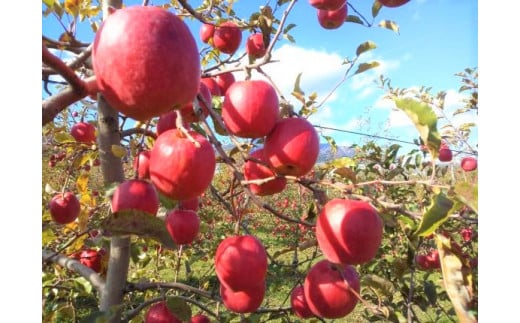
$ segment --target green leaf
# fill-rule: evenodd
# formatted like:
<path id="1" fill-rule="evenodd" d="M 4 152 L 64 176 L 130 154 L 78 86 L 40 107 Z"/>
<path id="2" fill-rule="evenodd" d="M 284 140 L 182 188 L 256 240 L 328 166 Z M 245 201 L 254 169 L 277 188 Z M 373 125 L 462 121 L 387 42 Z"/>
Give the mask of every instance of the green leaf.
<path id="1" fill-rule="evenodd" d="M 100 227 L 114 235 L 126 235 L 133 234 L 142 237 L 147 237 L 161 243 L 165 247 L 172 249 L 177 248 L 166 228 L 164 221 L 161 219 L 144 212 L 132 210 L 127 211 L 123 211 L 111 214 L 102 224 Z"/>
<path id="2" fill-rule="evenodd" d="M 372 8 L 372 17 L 375 18 L 378 14 L 381 8 L 382 8 L 382 4 L 378 1 L 374 1 Z"/>
<path id="3" fill-rule="evenodd" d="M 369 63 L 363 63 L 359 64 L 358 68 L 354 74 L 354 75 L 359 74 L 368 70 L 379 66 L 380 65 L 379 62 L 375 61 L 373 61 Z"/>
<path id="4" fill-rule="evenodd" d="M 432 281 L 428 280 L 425 280 L 423 283 L 423 287 L 427 298 L 430 303 L 432 306 L 436 304 L 437 298 L 436 286 L 435 285 Z"/>
<path id="5" fill-rule="evenodd" d="M 388 20 L 383 20 L 377 25 L 380 27 L 388 29 L 393 31 L 399 34 L 399 27 L 394 21 Z"/>
<path id="6" fill-rule="evenodd" d="M 426 212 L 424 213 L 420 224 L 418 228 L 414 233 L 415 236 L 426 236 L 434 232 L 442 223 L 448 219 L 449 211 L 454 206 L 454 202 L 442 193 L 439 193 L 434 197 L 430 206 Z"/>
<path id="7" fill-rule="evenodd" d="M 361 282 L 361 286 L 371 287 L 377 294 L 382 295 L 389 297 L 393 295 L 394 291 L 393 284 L 389 281 L 377 275 L 373 274 L 367 274 L 362 277 Z"/>
<path id="8" fill-rule="evenodd" d="M 364 25 L 363 21 L 357 16 L 353 15 L 348 15 L 345 20 L 345 22 L 350 22 L 359 24 Z"/>
<path id="9" fill-rule="evenodd" d="M 178 318 L 184 322 L 189 321 L 192 315 L 191 307 L 188 305 L 186 301 L 178 297 L 172 296 L 174 297 L 167 297 L 166 302 L 168 309 Z"/>
<path id="10" fill-rule="evenodd" d="M 79 277 L 75 279 L 74 280 L 74 284 L 76 288 L 76 289 L 80 290 L 82 295 L 87 295 L 91 294 L 92 290 L 92 286 L 90 282 L 83 277 Z"/>
<path id="11" fill-rule="evenodd" d="M 468 206 L 474 211 L 478 214 L 478 184 L 473 184 L 466 182 L 458 182 L 454 188 L 455 194 L 455 198 L 464 204 Z"/>
<path id="12" fill-rule="evenodd" d="M 428 104 L 409 98 L 394 98 L 394 102 L 398 108 L 407 114 L 418 130 L 422 140 L 428 148 L 434 159 L 438 156 L 441 140 L 440 135 L 437 130 L 437 117 L 435 113 Z"/>
<path id="13" fill-rule="evenodd" d="M 436 242 L 440 260 L 444 285 L 446 292 L 452 303 L 457 316 L 460 322 L 477 322 L 474 312 L 471 308 L 473 298 L 472 277 L 470 268 L 465 265 L 461 257 L 456 250 L 452 248 L 450 239 L 441 235 L 435 235 Z"/>
<path id="14" fill-rule="evenodd" d="M 365 52 L 376 48 L 377 47 L 375 43 L 371 41 L 367 41 L 359 45 L 356 51 L 356 55 L 358 56 Z"/>

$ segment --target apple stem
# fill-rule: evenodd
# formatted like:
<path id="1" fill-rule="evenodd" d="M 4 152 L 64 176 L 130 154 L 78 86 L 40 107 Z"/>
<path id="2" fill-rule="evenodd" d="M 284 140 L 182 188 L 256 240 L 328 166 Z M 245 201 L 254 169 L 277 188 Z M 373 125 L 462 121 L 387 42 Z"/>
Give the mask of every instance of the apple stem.
<path id="1" fill-rule="evenodd" d="M 177 118 L 176 121 L 176 126 L 179 131 L 181 131 L 182 134 L 198 148 L 202 147 L 201 146 L 200 143 L 193 138 L 194 137 L 190 135 L 188 130 L 184 127 L 182 117 L 181 111 L 178 108 L 176 111 Z"/>

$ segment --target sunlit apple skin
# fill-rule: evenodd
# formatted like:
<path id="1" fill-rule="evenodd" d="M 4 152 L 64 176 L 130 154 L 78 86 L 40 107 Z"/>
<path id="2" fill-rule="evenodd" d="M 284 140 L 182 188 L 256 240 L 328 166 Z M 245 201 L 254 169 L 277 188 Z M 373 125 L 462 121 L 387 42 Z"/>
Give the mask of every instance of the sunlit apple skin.
<path id="1" fill-rule="evenodd" d="M 95 142 L 96 140 L 96 136 L 95 127 L 91 124 L 87 122 L 78 122 L 71 127 L 70 133 L 74 139 L 78 142 L 90 144 Z"/>
<path id="2" fill-rule="evenodd" d="M 383 232 L 383 223 L 377 211 L 369 204 L 363 201 L 335 198 L 326 203 L 319 214 L 316 224 L 316 236 L 320 250 L 330 262 L 345 264 L 361 264 L 371 261 L 375 256 L 381 244 Z"/>
<path id="3" fill-rule="evenodd" d="M 275 89 L 268 83 L 262 80 L 247 80 L 243 81 L 236 81 L 230 86 L 225 95 L 222 110 L 222 118 L 228 131 L 236 136 L 244 138 L 259 138 L 267 135 L 273 128 L 276 122 L 279 118 L 279 101 Z"/>
<path id="4" fill-rule="evenodd" d="M 148 150 L 144 150 L 139 152 L 138 152 L 137 156 L 134 159 L 133 165 L 133 169 L 137 172 L 137 178 L 140 179 L 149 179 L 149 165 L 150 151 Z"/>
<path id="5" fill-rule="evenodd" d="M 305 297 L 304 292 L 304 288 L 301 284 L 300 286 L 295 287 L 291 293 L 290 300 L 291 308 L 294 314 L 299 317 L 303 319 L 307 318 L 314 317 L 314 315 L 308 306 Z"/>
<path id="6" fill-rule="evenodd" d="M 201 110 L 201 120 L 206 119 L 209 114 L 208 107 L 211 107 L 212 101 L 212 95 L 208 87 L 202 82 L 200 82 L 200 87 L 199 94 L 205 103 L 196 98 L 195 99 L 198 103 Z M 184 123 L 200 122 L 199 116 L 198 116 L 195 111 L 193 102 L 190 102 L 181 108 L 181 115 Z"/>
<path id="7" fill-rule="evenodd" d="M 182 321 L 177 318 L 169 309 L 165 301 L 161 301 L 153 304 L 149 308 L 145 315 L 144 323 L 182 323 Z"/>
<path id="8" fill-rule="evenodd" d="M 142 121 L 158 116 L 174 108 L 178 108 L 192 101 L 199 90 L 200 74 L 199 52 L 195 40 L 186 24 L 173 13 L 155 6 L 130 6 L 115 11 L 109 15 L 95 35 L 92 54 L 93 66 L 99 90 L 113 108 L 131 118 Z"/>
<path id="9" fill-rule="evenodd" d="M 405 4 L 411 0 L 378 0 L 383 6 L 393 8 L 401 6 Z"/>
<path id="10" fill-rule="evenodd" d="M 317 160 L 319 152 L 319 138 L 317 133 L 312 124 L 305 119 L 301 118 L 286 118 L 278 121 L 275 125 L 273 129 L 266 137 L 264 145 L 265 156 L 269 164 L 275 169 L 276 173 L 283 175 L 302 176 L 311 171 Z"/>
<path id="11" fill-rule="evenodd" d="M 169 198 L 175 200 L 186 200 L 194 198 L 200 195 L 207 189 L 210 184 L 214 174 L 216 166 L 215 154 L 212 146 L 206 138 L 194 131 L 189 131 L 190 136 L 201 146 L 198 147 L 178 129 L 172 129 L 165 132 L 158 136 L 151 150 L 150 163 L 150 178 L 157 190 Z"/>
<path id="12" fill-rule="evenodd" d="M 246 53 L 252 57 L 256 58 L 260 58 L 264 56 L 266 52 L 266 46 L 265 46 L 262 33 L 255 33 L 251 35 L 247 38 L 246 45 Z"/>
<path id="13" fill-rule="evenodd" d="M 242 32 L 235 22 L 227 21 L 215 27 L 213 37 L 213 46 L 218 49 L 221 53 L 231 54 L 235 53 L 239 47 L 242 39 Z"/>
<path id="14" fill-rule="evenodd" d="M 336 29 L 343 25 L 347 16 L 348 12 L 347 6 L 346 4 L 341 7 L 335 10 L 328 10 L 318 9 L 317 12 L 318 21 L 321 26 L 326 29 Z"/>
<path id="15" fill-rule="evenodd" d="M 81 207 L 80 203 L 76 196 L 71 192 L 68 191 L 63 193 L 59 193 L 53 196 L 48 205 L 51 217 L 56 223 L 61 224 L 67 224 L 73 222 L 78 217 L 80 213 Z"/>
<path id="16" fill-rule="evenodd" d="M 208 89 L 209 89 L 212 96 L 222 96 L 223 94 L 220 90 L 220 88 L 216 81 L 213 77 L 204 77 L 206 78 L 201 78 L 201 82 L 205 84 Z"/>
<path id="17" fill-rule="evenodd" d="M 259 282 L 265 281 L 267 270 L 267 254 L 263 245 L 256 237 L 249 235 L 241 235 L 228 237 L 221 242 L 217 248 L 215 256 L 215 268 L 217 276 L 220 282 L 235 291 L 251 289 L 259 284 Z"/>
<path id="18" fill-rule="evenodd" d="M 360 289 L 360 285 L 358 275 L 353 266 L 347 265 L 335 265 L 326 260 L 322 260 L 313 265 L 307 274 L 304 283 L 304 293 L 307 304 L 309 308 L 316 316 L 329 319 L 335 319 L 344 317 L 353 311 L 357 304 L 358 300 L 355 294 L 350 291 L 349 286 L 359 295 Z M 344 276 L 348 284 L 344 281 Z"/>
<path id="19" fill-rule="evenodd" d="M 200 226 L 200 219 L 196 213 L 192 210 L 188 210 L 174 209 L 167 213 L 165 218 L 165 222 L 167 230 L 175 243 L 180 245 L 183 244 L 190 244 L 194 241 L 197 236 L 199 232 Z"/>
<path id="20" fill-rule="evenodd" d="M 256 285 L 257 286 L 244 290 L 237 291 L 232 289 L 228 286 L 221 284 L 220 289 L 220 295 L 222 299 L 224 305 L 227 309 L 236 313 L 250 313 L 256 311 L 260 306 L 264 298 L 265 294 L 265 282 L 263 281 Z M 242 274 L 247 275 L 247 271 Z"/>
<path id="21" fill-rule="evenodd" d="M 111 207 L 113 213 L 124 211 L 135 210 L 145 212 L 151 215 L 155 216 L 159 207 L 159 196 L 154 186 L 150 182 L 139 179 L 130 179 L 132 180 L 127 180 L 118 185 L 112 197 L 112 202 Z"/>
<path id="22" fill-rule="evenodd" d="M 213 24 L 209 24 L 203 23 L 200 28 L 199 33 L 200 38 L 202 42 L 207 43 L 209 43 L 214 33 L 215 27 Z"/>
<path id="23" fill-rule="evenodd" d="M 477 167 L 477 161 L 475 158 L 471 157 L 466 157 L 461 160 L 461 167 L 464 171 L 469 172 L 475 170 Z"/>
<path id="24" fill-rule="evenodd" d="M 219 74 L 214 77 L 215 82 L 218 86 L 220 93 L 222 96 L 226 93 L 229 87 L 235 82 L 235 78 L 233 73 L 231 72 L 227 72 L 225 73 Z"/>
<path id="25" fill-rule="evenodd" d="M 249 181 L 252 180 L 263 179 L 275 176 L 277 174 L 266 166 L 251 160 L 245 162 L 243 170 L 244 174 L 245 180 Z M 249 184 L 250 190 L 255 194 L 261 196 L 274 195 L 272 194 L 278 193 L 284 190 L 287 182 L 285 178 L 276 178 L 260 185 L 256 184 Z M 265 155 L 263 149 L 257 149 L 250 154 L 250 157 L 257 159 L 261 161 L 266 161 Z"/>
<path id="26" fill-rule="evenodd" d="M 346 4 L 346 0 L 309 0 L 309 4 L 315 8 L 317 9 L 328 10 L 335 10 L 339 8 L 343 5 Z"/>

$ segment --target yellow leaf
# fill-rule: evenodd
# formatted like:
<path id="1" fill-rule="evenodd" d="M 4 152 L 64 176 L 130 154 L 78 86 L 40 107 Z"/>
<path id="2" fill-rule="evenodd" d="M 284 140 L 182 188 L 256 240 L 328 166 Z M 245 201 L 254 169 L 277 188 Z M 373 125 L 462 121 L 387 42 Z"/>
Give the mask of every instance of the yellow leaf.
<path id="1" fill-rule="evenodd" d="M 112 145 L 111 147 L 111 151 L 114 156 L 120 158 L 121 158 L 125 157 L 127 153 L 125 148 L 123 146 L 119 145 Z"/>
<path id="2" fill-rule="evenodd" d="M 76 181 L 76 186 L 78 190 L 81 194 L 85 194 L 87 191 L 88 187 L 89 175 L 86 173 L 84 173 L 80 175 Z"/>
<path id="3" fill-rule="evenodd" d="M 80 0 L 65 0 L 64 7 L 66 12 L 73 16 L 77 16 L 79 12 Z"/>

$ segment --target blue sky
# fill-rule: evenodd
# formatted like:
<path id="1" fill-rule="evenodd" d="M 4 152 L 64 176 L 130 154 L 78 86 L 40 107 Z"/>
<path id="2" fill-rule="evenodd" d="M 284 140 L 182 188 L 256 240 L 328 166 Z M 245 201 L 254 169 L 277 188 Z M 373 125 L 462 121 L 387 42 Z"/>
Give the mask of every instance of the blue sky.
<path id="1" fill-rule="evenodd" d="M 347 22 L 337 30 L 325 30 L 319 25 L 315 9 L 303 0 L 296 3 L 287 22 L 296 24 L 291 33 L 296 42 L 292 43 L 286 40 L 279 41 L 273 51 L 273 58 L 280 61 L 263 67 L 290 101 L 298 107 L 298 102 L 290 95 L 296 76 L 302 72 L 301 86 L 306 93 L 317 92 L 319 103 L 343 76 L 346 67 L 340 64 L 345 57 L 353 58 L 357 45 L 369 40 L 376 44 L 377 48 L 363 55 L 360 61 L 376 60 L 382 65 L 374 70 L 355 76 L 343 83 L 310 120 L 317 125 L 376 135 L 385 136 L 411 141 L 418 137 L 416 130 L 403 113 L 392 108 L 392 102 L 380 100 L 385 93 L 372 82 L 382 74 L 392 80 L 392 85 L 398 87 L 411 87 L 424 85 L 432 88 L 434 93 L 441 90 L 448 90 L 447 107 L 448 113 L 461 105 L 460 101 L 463 96 L 457 93 L 460 83 L 454 75 L 467 67 L 478 67 L 478 13 L 476 0 L 413 0 L 399 8 L 382 8 L 379 14 L 373 21 L 374 27 L 370 28 Z M 322 130 L 322 134 L 332 136 L 339 145 L 363 144 L 369 137 L 333 131 Z M 234 9 L 238 15 L 247 18 L 251 12 L 258 9 L 265 1 L 242 1 L 235 2 Z M 57 38 L 63 30 L 52 16 L 43 20 L 42 28 L 45 35 Z M 352 0 L 351 4 L 368 20 L 372 22 L 371 9 L 372 1 Z M 77 38 L 85 42 L 92 42 L 93 36 L 87 21 L 78 27 Z M 386 19 L 395 21 L 400 26 L 400 34 L 376 26 L 378 22 Z M 198 37 L 200 22 L 186 20 L 201 48 L 203 46 Z M 466 116 L 452 120 L 455 125 L 464 122 L 476 122 L 476 115 Z M 243 52 L 248 33 L 244 32 L 239 52 Z M 471 140 L 473 145 L 478 141 L 476 128 Z M 140 4 L 142 1 L 125 1 L 125 5 Z M 190 1 L 195 8 L 201 1 Z M 407 150 L 415 147 L 409 146 L 402 149 Z M 275 16 L 281 17 L 280 9 Z M 236 74 L 238 80 L 243 76 Z M 384 140 L 380 144 L 390 143 Z"/>

